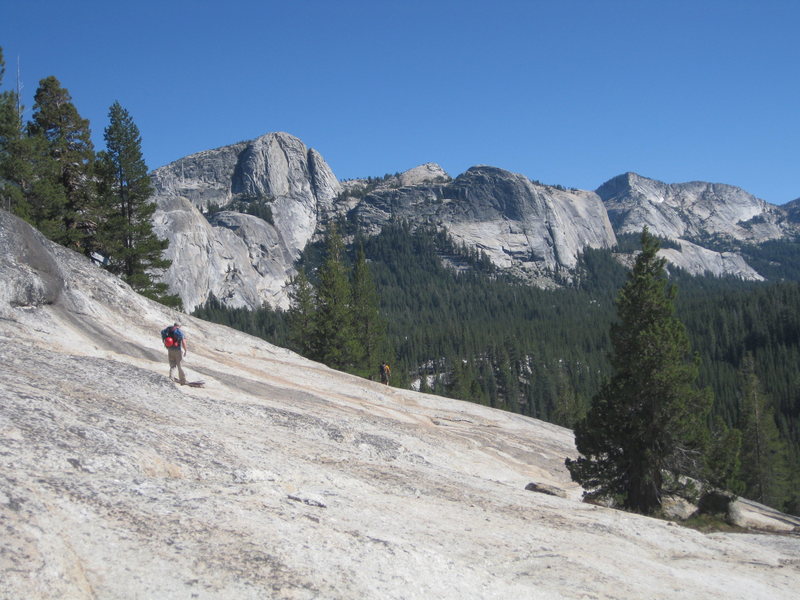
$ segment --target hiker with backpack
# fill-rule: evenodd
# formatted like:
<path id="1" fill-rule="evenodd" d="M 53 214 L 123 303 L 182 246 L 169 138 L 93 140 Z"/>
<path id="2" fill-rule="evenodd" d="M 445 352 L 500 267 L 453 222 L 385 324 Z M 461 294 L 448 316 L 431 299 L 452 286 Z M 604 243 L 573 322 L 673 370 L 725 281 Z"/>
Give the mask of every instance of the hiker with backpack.
<path id="1" fill-rule="evenodd" d="M 184 372 L 181 365 L 182 359 L 187 353 L 185 334 L 180 330 L 180 323 L 177 322 L 161 331 L 162 340 L 168 351 L 168 355 L 170 370 L 170 379 L 174 380 L 173 372 L 176 368 L 178 372 L 178 382 L 182 385 L 186 385 L 186 380 Z"/>
<path id="2" fill-rule="evenodd" d="M 388 385 L 391 372 L 389 365 L 385 361 L 381 363 L 379 368 L 380 372 L 381 382 L 386 385 Z"/>

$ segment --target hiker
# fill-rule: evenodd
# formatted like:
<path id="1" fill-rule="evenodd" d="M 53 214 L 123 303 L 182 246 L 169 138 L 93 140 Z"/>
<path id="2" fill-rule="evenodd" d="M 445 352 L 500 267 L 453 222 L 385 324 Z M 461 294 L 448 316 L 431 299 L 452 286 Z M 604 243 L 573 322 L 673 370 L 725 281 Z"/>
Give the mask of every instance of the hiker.
<path id="1" fill-rule="evenodd" d="M 170 370 L 170 379 L 174 380 L 173 372 L 177 367 L 178 375 L 178 382 L 182 385 L 186 385 L 186 380 L 184 372 L 181 365 L 182 358 L 186 356 L 187 351 L 185 335 L 180 329 L 180 323 L 175 321 L 174 325 L 166 327 L 161 333 L 162 339 L 168 350 L 168 355 Z"/>
<path id="2" fill-rule="evenodd" d="M 388 385 L 391 372 L 388 364 L 384 360 L 381 364 L 379 368 L 380 372 L 381 382 L 386 385 Z"/>

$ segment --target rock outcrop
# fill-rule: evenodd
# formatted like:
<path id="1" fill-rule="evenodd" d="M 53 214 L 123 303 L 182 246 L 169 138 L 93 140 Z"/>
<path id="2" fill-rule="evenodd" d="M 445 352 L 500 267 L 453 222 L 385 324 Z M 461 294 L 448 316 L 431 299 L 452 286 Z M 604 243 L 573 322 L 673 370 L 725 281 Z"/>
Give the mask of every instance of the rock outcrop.
<path id="1" fill-rule="evenodd" d="M 634 173 L 626 173 L 610 180 L 597 189 L 598 194 L 603 200 L 616 233 L 639 233 L 645 225 L 654 233 L 666 237 L 691 241 L 714 239 L 723 239 L 758 243 L 784 236 L 786 232 L 784 211 L 734 186 L 702 182 L 668 184 L 640 176 Z"/>
<path id="2" fill-rule="evenodd" d="M 603 200 L 616 233 L 639 233 L 645 226 L 655 235 L 681 241 L 678 249 L 666 249 L 661 252 L 671 263 L 696 275 L 734 276 L 747 280 L 760 280 L 764 279 L 735 251 L 720 252 L 703 247 L 704 244 L 735 246 L 741 243 L 759 244 L 770 240 L 796 236 L 800 230 L 789 218 L 786 210 L 768 203 L 739 188 L 730 185 L 699 182 L 669 184 L 643 177 L 634 173 L 626 173 L 610 180 L 596 190 Z"/>
<path id="3" fill-rule="evenodd" d="M 300 140 L 284 133 L 271 133 L 254 140 L 192 155 L 156 170 L 152 175 L 158 208 L 153 218 L 156 233 L 171 242 L 165 257 L 173 261 L 163 278 L 172 292 L 180 295 L 187 310 L 192 310 L 214 296 L 230 307 L 258 308 L 265 303 L 275 306 L 287 306 L 285 290 L 287 281 L 294 273 L 294 262 L 315 232 L 321 215 L 331 211 L 340 186 L 329 167 L 315 150 L 306 148 Z M 232 206 L 238 209 L 206 219 L 205 213 Z M 237 214 L 251 211 L 259 216 Z"/>
<path id="4" fill-rule="evenodd" d="M 781 208 L 786 212 L 788 221 L 794 224 L 800 224 L 800 198 L 798 198 L 785 204 Z"/>
<path id="5" fill-rule="evenodd" d="M 451 182 L 425 183 L 397 188 L 382 187 L 366 195 L 352 210 L 354 217 L 370 233 L 375 234 L 391 219 L 404 219 L 417 224 L 427 223 L 445 229 L 458 241 L 485 251 L 494 264 L 531 281 L 543 282 L 555 272 L 566 274 L 575 267 L 579 253 L 586 247 L 598 248 L 614 246 L 616 239 L 601 200 L 595 193 L 575 190 L 569 191 L 534 183 L 524 176 L 493 167 L 479 166 L 471 168 Z"/>
<path id="6" fill-rule="evenodd" d="M 719 252 L 710 250 L 684 240 L 678 240 L 678 248 L 663 248 L 659 251 L 659 255 L 667 259 L 669 263 L 682 269 L 693 275 L 710 275 L 714 276 L 731 275 L 744 280 L 755 281 L 760 281 L 764 279 L 759 273 L 749 266 L 741 255 L 735 252 Z"/>
<path id="7" fill-rule="evenodd" d="M 427 163 L 411 169 L 400 174 L 398 179 L 401 186 L 409 186 L 434 183 L 441 183 L 451 180 L 449 174 L 439 165 L 435 163 Z"/>
<path id="8" fill-rule="evenodd" d="M 575 452 L 572 432 L 531 418 L 460 401 L 398 389 L 340 373 L 244 334 L 178 313 L 133 293 L 130 287 L 78 254 L 49 242 L 23 222 L 0 210 L 0 519 L 0 598 L 73 599 L 174 598 L 225 599 L 398 598 L 485 599 L 528 598 L 660 598 L 795 599 L 800 581 L 800 538 L 795 535 L 703 534 L 667 522 L 583 503 L 563 464 Z M 204 378 L 205 388 L 181 387 L 170 381 L 159 329 L 178 318 L 182 321 L 190 350 L 184 364 L 190 379 Z M 760 510 L 749 522 L 765 528 L 769 522 L 792 523 L 789 517 Z M 564 492 L 562 497 L 524 491 L 530 481 Z"/>

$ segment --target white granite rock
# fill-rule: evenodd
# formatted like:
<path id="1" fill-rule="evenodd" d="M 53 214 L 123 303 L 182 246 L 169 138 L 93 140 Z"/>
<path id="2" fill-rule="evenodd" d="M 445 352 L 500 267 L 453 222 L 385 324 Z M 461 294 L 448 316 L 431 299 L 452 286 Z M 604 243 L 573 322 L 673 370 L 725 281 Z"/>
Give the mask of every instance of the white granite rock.
<path id="1" fill-rule="evenodd" d="M 439 183 L 449 181 L 451 178 L 445 170 L 439 165 L 435 163 L 427 163 L 411 169 L 400 174 L 399 179 L 400 186 L 409 186 L 432 183 Z"/>
<path id="2" fill-rule="evenodd" d="M 307 149 L 299 139 L 284 133 L 270 133 L 255 140 L 193 155 L 156 170 L 153 174 L 158 209 L 153 217 L 155 233 L 171 242 L 165 256 L 173 262 L 163 276 L 171 291 L 181 297 L 185 308 L 190 311 L 214 297 L 230 307 L 258 308 L 265 304 L 287 308 L 287 281 L 295 273 L 294 262 L 317 229 L 319 217 L 330 210 L 340 187 L 329 167 L 316 151 Z M 233 203 L 265 202 L 273 215 L 271 224 L 257 217 L 228 212 L 209 221 L 202 215 L 211 207 L 225 207 Z"/>
<path id="3" fill-rule="evenodd" d="M 355 218 L 369 236 L 376 234 L 390 221 L 401 218 L 413 226 L 432 225 L 445 229 L 459 242 L 484 251 L 495 265 L 539 286 L 554 286 L 556 278 L 571 279 L 580 254 L 587 248 L 608 248 L 616 244 L 616 233 L 638 233 L 646 225 L 653 234 L 680 241 L 680 249 L 665 249 L 663 255 L 673 264 L 695 274 L 731 275 L 752 281 L 762 278 L 737 252 L 721 252 L 705 247 L 717 243 L 756 243 L 798 235 L 800 228 L 794 206 L 775 207 L 734 186 L 701 182 L 668 184 L 629 173 L 611 179 L 594 192 L 542 185 L 522 175 L 487 166 L 472 167 L 453 180 L 437 163 L 426 163 L 400 174 L 374 180 L 353 180 L 340 183 L 319 153 L 287 133 L 269 133 L 257 139 L 191 155 L 154 171 L 153 180 L 159 209 L 153 217 L 157 232 L 171 241 L 168 256 L 175 262 L 162 278 L 190 311 L 214 296 L 230 307 L 287 306 L 287 284 L 294 271 L 294 262 L 308 242 L 325 231 L 326 216 Z M 201 215 L 219 207 L 243 212 L 252 202 L 267 205 L 272 215 L 263 226 L 238 227 L 230 216 L 206 226 Z M 225 228 L 238 232 L 232 238 Z"/>
<path id="4" fill-rule="evenodd" d="M 758 243 L 796 233 L 796 225 L 785 222 L 785 211 L 758 198 L 735 186 L 703 182 L 669 184 L 643 177 L 634 173 L 627 173 L 609 180 L 596 191 L 602 198 L 617 233 L 638 233 L 647 225 L 651 233 L 669 238 L 693 241 L 717 237 Z"/>
<path id="5" fill-rule="evenodd" d="M 560 598 L 795 599 L 800 581 L 800 537 L 792 535 L 701 533 L 667 522 L 582 503 L 579 489 L 569 478 L 563 459 L 575 456 L 572 432 L 534 419 L 473 404 L 389 387 L 332 370 L 255 338 L 175 312 L 133 293 L 127 285 L 77 254 L 49 242 L 23 222 L 0 210 L 0 524 L 0 598 L 71 599 L 185 598 L 214 599 L 310 598 L 455 599 Z M 181 387 L 170 381 L 159 329 L 179 318 L 189 343 L 184 365 L 190 380 L 205 379 L 205 388 Z M 530 481 L 565 491 L 565 498 L 525 491 Z"/>
<path id="6" fill-rule="evenodd" d="M 352 212 L 370 233 L 377 233 L 383 225 L 395 218 L 405 219 L 416 224 L 432 224 L 446 229 L 457 241 L 484 251 L 495 265 L 531 280 L 542 274 L 557 272 L 566 274 L 576 266 L 578 255 L 587 247 L 599 248 L 614 246 L 616 239 L 602 202 L 595 193 L 575 190 L 566 190 L 534 183 L 522 175 L 487 166 L 471 167 L 453 181 L 418 185 L 396 189 L 379 189 L 366 196 Z"/>
<path id="7" fill-rule="evenodd" d="M 718 252 L 710 250 L 684 240 L 677 241 L 679 248 L 663 248 L 659 251 L 659 255 L 667 259 L 669 263 L 685 270 L 692 275 L 705 275 L 709 274 L 717 276 L 730 275 L 746 280 L 755 281 L 764 281 L 763 277 L 751 267 L 747 263 L 740 254 L 733 252 Z"/>

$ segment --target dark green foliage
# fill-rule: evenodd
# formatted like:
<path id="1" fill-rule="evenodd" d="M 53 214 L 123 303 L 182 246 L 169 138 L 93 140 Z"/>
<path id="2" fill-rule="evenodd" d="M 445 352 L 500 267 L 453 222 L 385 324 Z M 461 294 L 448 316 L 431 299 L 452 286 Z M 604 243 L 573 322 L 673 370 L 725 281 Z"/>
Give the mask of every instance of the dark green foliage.
<path id="1" fill-rule="evenodd" d="M 405 372 L 420 378 L 437 375 L 439 393 L 549 419 L 560 400 L 571 396 L 579 415 L 608 365 L 604 354 L 608 332 L 596 324 L 609 323 L 612 316 L 610 304 L 598 303 L 587 290 L 539 290 L 496 272 L 485 254 L 456 244 L 440 230 L 420 228 L 413 231 L 406 223 L 396 223 L 385 227 L 381 234 L 364 242 L 388 324 L 388 333 L 397 358 L 393 373 Z M 624 269 L 613 262 L 618 272 L 624 277 Z"/>
<path id="2" fill-rule="evenodd" d="M 211 220 L 214 215 L 222 211 L 232 211 L 255 216 L 274 226 L 274 223 L 271 205 L 274 199 L 266 196 L 259 196 L 250 198 L 239 197 L 229 204 L 223 207 L 213 204 L 209 205 L 205 212 L 203 213 L 207 220 Z"/>
<path id="3" fill-rule="evenodd" d="M 616 236 L 618 241 L 614 251 L 626 253 L 637 252 L 641 250 L 641 235 L 633 233 L 624 233 Z M 651 237 L 657 241 L 660 248 L 666 248 L 679 249 L 680 245 L 676 241 L 669 238 L 651 234 Z"/>
<path id="4" fill-rule="evenodd" d="M 363 346 L 357 336 L 355 327 L 351 288 L 343 240 L 334 226 L 327 236 L 325 261 L 319 271 L 316 293 L 316 308 L 311 357 L 333 368 L 347 371 L 354 369 L 363 350 Z"/>
<path id="5" fill-rule="evenodd" d="M 740 430 L 728 427 L 721 418 L 717 416 L 713 420 L 713 424 L 711 428 L 711 437 L 706 462 L 705 479 L 713 486 L 720 489 L 727 490 L 735 494 L 741 494 L 744 490 L 744 485 L 741 480 L 741 457 L 742 435 Z"/>
<path id="6" fill-rule="evenodd" d="M 93 250 L 93 238 L 99 221 L 93 173 L 94 153 L 88 121 L 80 117 L 68 92 L 55 77 L 51 76 L 41 80 L 35 95 L 32 120 L 28 125 L 28 135 L 34 139 L 31 150 L 34 181 L 30 185 L 30 195 L 28 199 L 33 223 L 53 240 L 88 254 Z"/>
<path id="7" fill-rule="evenodd" d="M 771 506 L 784 507 L 789 500 L 789 477 L 788 458 L 786 445 L 780 438 L 770 400 L 764 393 L 755 370 L 753 358 L 748 354 L 744 359 L 741 370 L 741 403 L 739 425 L 742 435 L 742 477 L 745 487 L 744 496 Z"/>
<path id="8" fill-rule="evenodd" d="M 399 178 L 400 172 L 393 174 L 388 173 L 381 177 L 375 177 L 371 176 L 361 179 L 362 185 L 356 187 L 352 187 L 349 191 L 340 193 L 339 198 L 340 200 L 346 197 L 357 198 L 362 198 L 364 197 L 379 187 L 400 187 Z"/>
<path id="9" fill-rule="evenodd" d="M 274 226 L 274 222 L 271 207 L 272 200 L 268 198 L 256 198 L 249 201 L 242 212 L 259 218 Z"/>
<path id="10" fill-rule="evenodd" d="M 351 277 L 343 240 L 334 226 L 325 240 L 324 260 L 318 270 L 316 283 L 312 283 L 307 276 L 305 267 L 301 266 L 297 275 L 292 281 L 290 294 L 291 308 L 286 312 L 264 308 L 253 312 L 253 319 L 243 318 L 244 310 L 225 309 L 215 300 L 196 312 L 196 316 L 236 327 L 280 345 L 286 345 L 306 356 L 338 369 L 367 377 L 374 376 L 381 361 L 391 357 L 387 349 L 384 321 L 379 312 L 379 302 L 370 270 L 363 253 L 359 253 Z M 407 384 L 407 378 L 401 375 L 397 380 L 403 385 Z M 268 328 L 261 325 L 258 320 L 269 322 Z"/>
<path id="11" fill-rule="evenodd" d="M 50 239 L 90 256 L 102 255 L 107 268 L 124 279 L 138 292 L 174 307 L 180 307 L 180 297 L 166 295 L 166 285 L 153 282 L 153 275 L 170 264 L 161 257 L 168 243 L 157 239 L 152 230 L 152 218 L 156 205 L 149 201 L 153 191 L 141 151 L 141 139 L 138 130 L 126 110 L 116 103 L 109 109 L 110 124 L 105 131 L 106 150 L 95 156 L 88 121 L 80 116 L 68 92 L 54 76 L 41 80 L 36 92 L 31 121 L 23 129 L 17 95 L 11 92 L 0 92 L 0 205 L 29 222 Z M 0 49 L 0 84 L 5 69 Z"/>
<path id="12" fill-rule="evenodd" d="M 356 372 L 366 377 L 375 372 L 379 364 L 384 360 L 392 360 L 386 342 L 386 325 L 380 311 L 379 298 L 375 284 L 363 250 L 363 246 L 359 245 L 356 261 L 353 268 L 352 287 L 353 322 L 356 338 L 359 342 L 355 359 Z"/>
<path id="13" fill-rule="evenodd" d="M 752 266 L 759 274 L 771 281 L 781 280 L 800 281 L 800 240 L 771 240 L 756 246 L 745 246 L 741 252 L 748 264 Z"/>
<path id="14" fill-rule="evenodd" d="M 285 347 L 289 345 L 289 335 L 285 313 L 265 307 L 255 311 L 242 308 L 234 309 L 224 307 L 220 301 L 212 296 L 205 305 L 195 310 L 193 316 L 213 322 L 225 325 L 269 341 L 277 345 Z"/>
<path id="15" fill-rule="evenodd" d="M 800 380 L 797 367 L 800 362 L 800 285 L 791 282 L 760 284 L 706 279 L 695 280 L 680 309 L 695 346 L 700 349 L 702 358 L 701 381 L 715 389 L 714 413 L 729 427 L 742 428 L 741 414 L 744 383 L 743 371 L 751 372 L 757 379 L 759 394 L 768 399 L 767 411 L 774 421 L 781 441 L 788 451 L 772 454 L 777 461 L 788 465 L 785 505 L 773 505 L 789 512 L 798 512 L 796 479 L 800 476 Z M 743 473 L 752 459 L 745 459 L 743 447 L 742 466 Z"/>
<path id="16" fill-rule="evenodd" d="M 100 200 L 102 221 L 97 229 L 96 250 L 106 258 L 105 264 L 108 270 L 118 275 L 140 293 L 152 298 L 162 300 L 166 295 L 166 284 L 153 282 L 152 272 L 169 268 L 170 262 L 162 258 L 163 251 L 168 247 L 168 241 L 157 238 L 152 228 L 152 216 L 157 206 L 151 199 L 153 190 L 141 149 L 141 137 L 138 129 L 127 110 L 116 101 L 109 109 L 109 124 L 105 131 L 106 150 L 98 155 L 98 165 Z"/>
<path id="17" fill-rule="evenodd" d="M 566 463 L 574 480 L 584 486 L 590 494 L 616 499 L 625 507 L 648 515 L 658 509 L 669 481 L 677 481 L 680 475 L 700 475 L 705 458 L 706 436 L 706 416 L 710 408 L 711 396 L 696 387 L 699 359 L 692 357 L 689 339 L 683 325 L 674 315 L 675 288 L 668 284 L 664 259 L 657 258 L 658 242 L 645 230 L 642 235 L 642 250 L 617 300 L 618 321 L 611 326 L 612 357 L 612 375 L 593 398 L 588 414 L 575 428 L 576 446 L 581 455 L 577 460 L 568 459 Z"/>
<path id="18" fill-rule="evenodd" d="M 306 275 L 305 269 L 301 267 L 297 276 L 292 280 L 290 297 L 291 307 L 287 315 L 288 319 L 289 339 L 292 349 L 305 356 L 311 356 L 315 354 L 314 344 L 314 331 L 316 320 L 316 298 L 314 290 Z"/>
<path id="19" fill-rule="evenodd" d="M 21 150 L 19 143 L 23 137 L 22 124 L 17 107 L 18 100 L 17 94 L 11 91 L 1 91 L 0 96 L 0 207 L 12 212 L 26 219 L 28 211 L 19 183 L 19 154 Z M 0 85 L 2 85 L 5 67 L 2 49 L 0 47 Z"/>
<path id="20" fill-rule="evenodd" d="M 361 245 L 352 271 L 347 265 L 346 251 L 338 227 L 331 225 L 325 241 L 324 256 L 310 250 L 305 253 L 304 262 L 323 261 L 317 272 L 316 285 L 308 281 L 303 266 L 293 282 L 291 294 L 291 308 L 288 314 L 291 341 L 295 349 L 306 355 L 333 367 L 366 377 L 374 376 L 381 361 L 391 359 L 386 341 L 385 324 L 379 310 L 379 299 L 370 269 Z"/>

